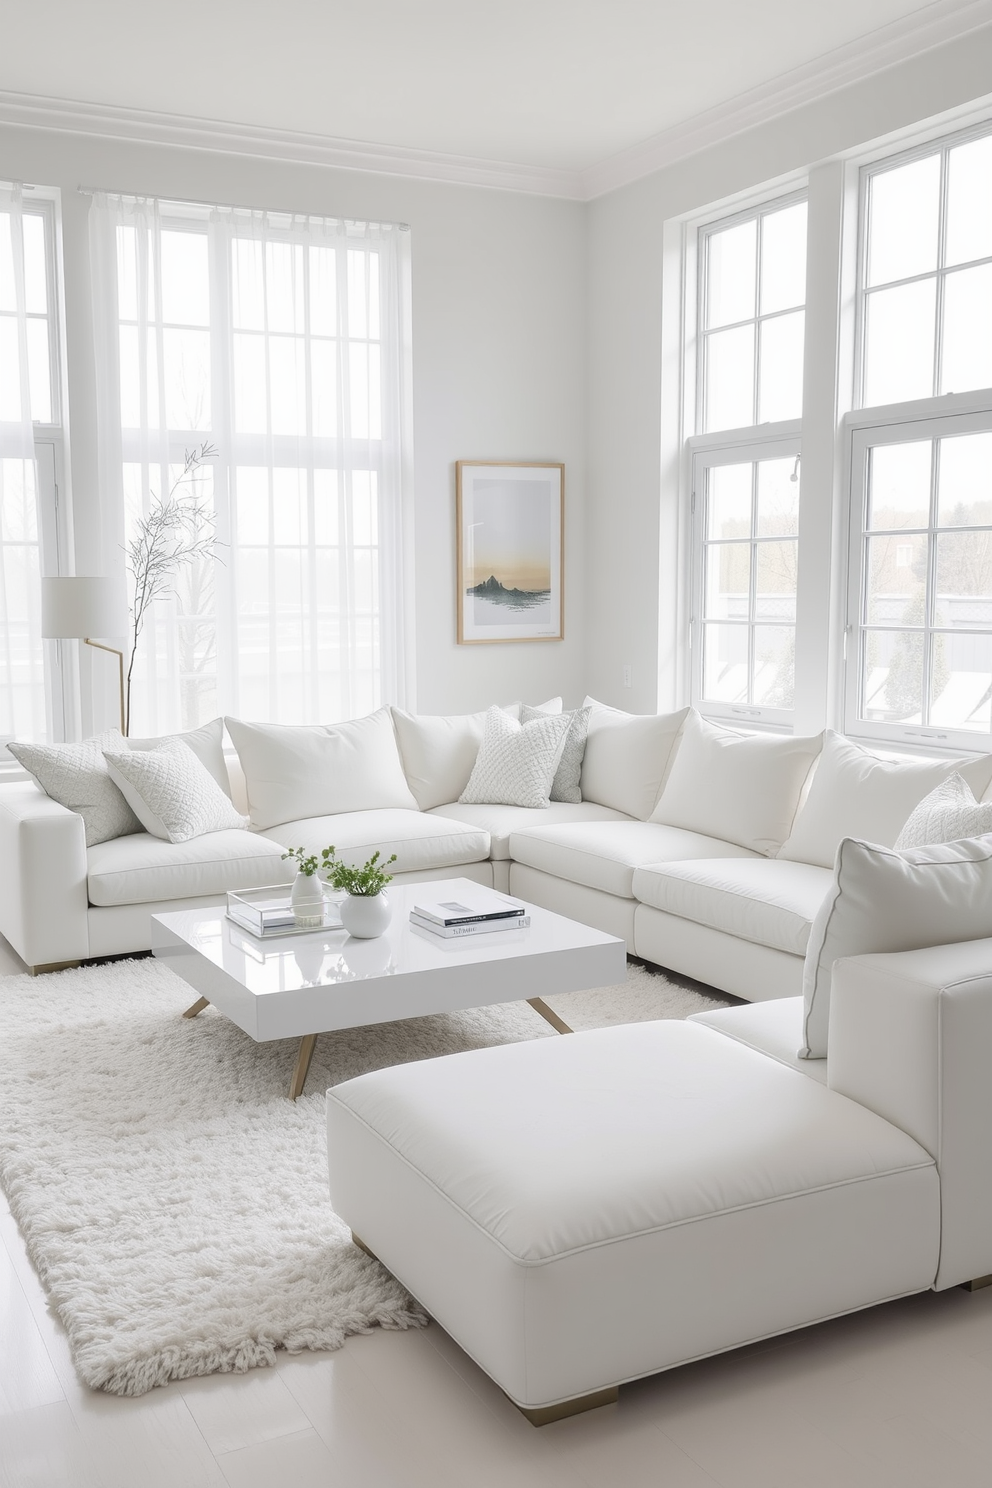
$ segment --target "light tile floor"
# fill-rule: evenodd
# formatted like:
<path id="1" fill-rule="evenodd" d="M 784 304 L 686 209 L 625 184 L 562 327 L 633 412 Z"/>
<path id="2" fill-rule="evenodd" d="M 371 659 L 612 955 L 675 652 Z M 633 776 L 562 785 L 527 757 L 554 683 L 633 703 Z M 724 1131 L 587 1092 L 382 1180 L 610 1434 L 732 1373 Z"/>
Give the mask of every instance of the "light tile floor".
<path id="1" fill-rule="evenodd" d="M 62 1328 L 52 1315 L 5 1201 L 0 1202 L 0 1488 L 269 1488 L 288 1482 L 295 1488 L 639 1488 L 989 1488 L 992 1483 L 992 1290 L 921 1295 L 623 1387 L 619 1404 L 535 1431 L 440 1328 L 358 1336 L 334 1354 L 282 1356 L 275 1369 L 177 1383 L 134 1401 L 108 1397 L 78 1384 Z M 0 941 L 0 975 L 21 969 Z"/>

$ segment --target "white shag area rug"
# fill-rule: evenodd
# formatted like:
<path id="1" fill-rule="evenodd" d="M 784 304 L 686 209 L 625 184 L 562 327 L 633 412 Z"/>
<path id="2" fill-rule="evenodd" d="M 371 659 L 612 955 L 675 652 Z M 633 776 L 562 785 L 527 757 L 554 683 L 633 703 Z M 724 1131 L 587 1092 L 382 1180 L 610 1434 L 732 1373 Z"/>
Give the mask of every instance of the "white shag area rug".
<path id="1" fill-rule="evenodd" d="M 169 969 L 154 960 L 138 959 L 39 977 L 7 977 L 0 984 L 0 1178 L 52 1305 L 65 1325 L 79 1376 L 91 1387 L 134 1396 L 174 1379 L 272 1364 L 276 1350 L 337 1349 L 349 1333 L 423 1325 L 421 1309 L 382 1267 L 351 1244 L 350 1232 L 329 1206 L 323 1091 L 367 1070 L 483 1046 L 558 1035 L 525 1002 L 355 1029 L 319 1038 L 304 1096 L 294 1103 L 285 1096 L 299 1041 L 258 1044 L 212 1008 L 190 1021 L 179 1017 L 195 996 Z M 559 1014 L 575 1029 L 674 1016 L 736 1000 L 689 990 L 631 963 L 626 985 L 549 999 Z"/>

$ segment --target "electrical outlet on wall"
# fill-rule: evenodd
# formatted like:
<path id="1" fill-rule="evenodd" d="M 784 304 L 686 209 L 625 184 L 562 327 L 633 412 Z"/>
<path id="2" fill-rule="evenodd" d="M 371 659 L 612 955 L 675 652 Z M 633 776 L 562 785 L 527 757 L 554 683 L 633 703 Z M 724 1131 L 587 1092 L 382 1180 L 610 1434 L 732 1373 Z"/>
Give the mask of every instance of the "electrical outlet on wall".
<path id="1" fill-rule="evenodd" d="M 627 663 L 622 667 L 623 682 L 623 686 L 628 688 L 632 686 L 632 668 L 631 664 Z"/>

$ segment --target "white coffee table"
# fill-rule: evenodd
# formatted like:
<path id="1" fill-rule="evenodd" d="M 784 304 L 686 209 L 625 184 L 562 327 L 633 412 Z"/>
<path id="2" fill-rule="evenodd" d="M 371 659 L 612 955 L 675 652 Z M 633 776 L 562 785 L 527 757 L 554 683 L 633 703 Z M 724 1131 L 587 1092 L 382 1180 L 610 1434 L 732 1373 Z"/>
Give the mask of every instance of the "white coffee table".
<path id="1" fill-rule="evenodd" d="M 152 915 L 152 951 L 200 995 L 183 1016 L 191 1019 L 210 1003 L 258 1042 L 298 1037 L 302 1040 L 288 1095 L 294 1100 L 302 1091 L 319 1033 L 473 1007 L 525 1000 L 560 1033 L 572 1032 L 544 1001 L 545 996 L 620 983 L 626 976 L 626 942 L 529 904 L 530 928 L 445 940 L 409 924 L 409 912 L 415 900 L 430 892 L 428 883 L 393 885 L 388 892 L 394 909 L 388 932 L 373 940 L 355 940 L 343 930 L 330 930 L 259 940 L 232 923 L 219 906 Z M 445 890 L 454 894 L 466 880 L 444 880 Z"/>

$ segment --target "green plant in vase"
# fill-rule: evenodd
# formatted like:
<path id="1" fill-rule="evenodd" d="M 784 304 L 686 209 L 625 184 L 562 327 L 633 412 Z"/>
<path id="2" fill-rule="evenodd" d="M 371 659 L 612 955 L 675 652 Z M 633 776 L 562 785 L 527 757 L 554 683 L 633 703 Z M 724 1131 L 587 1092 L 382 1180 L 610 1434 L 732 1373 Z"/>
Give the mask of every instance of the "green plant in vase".
<path id="1" fill-rule="evenodd" d="M 341 906 L 341 918 L 344 928 L 357 938 L 373 938 L 383 933 L 389 924 L 391 908 L 384 890 L 393 877 L 385 870 L 398 859 L 395 853 L 384 863 L 380 864 L 381 853 L 377 850 L 367 862 L 360 866 L 349 865 L 336 858 L 336 850 L 333 845 L 322 850 L 322 870 L 331 886 L 347 895 Z"/>

